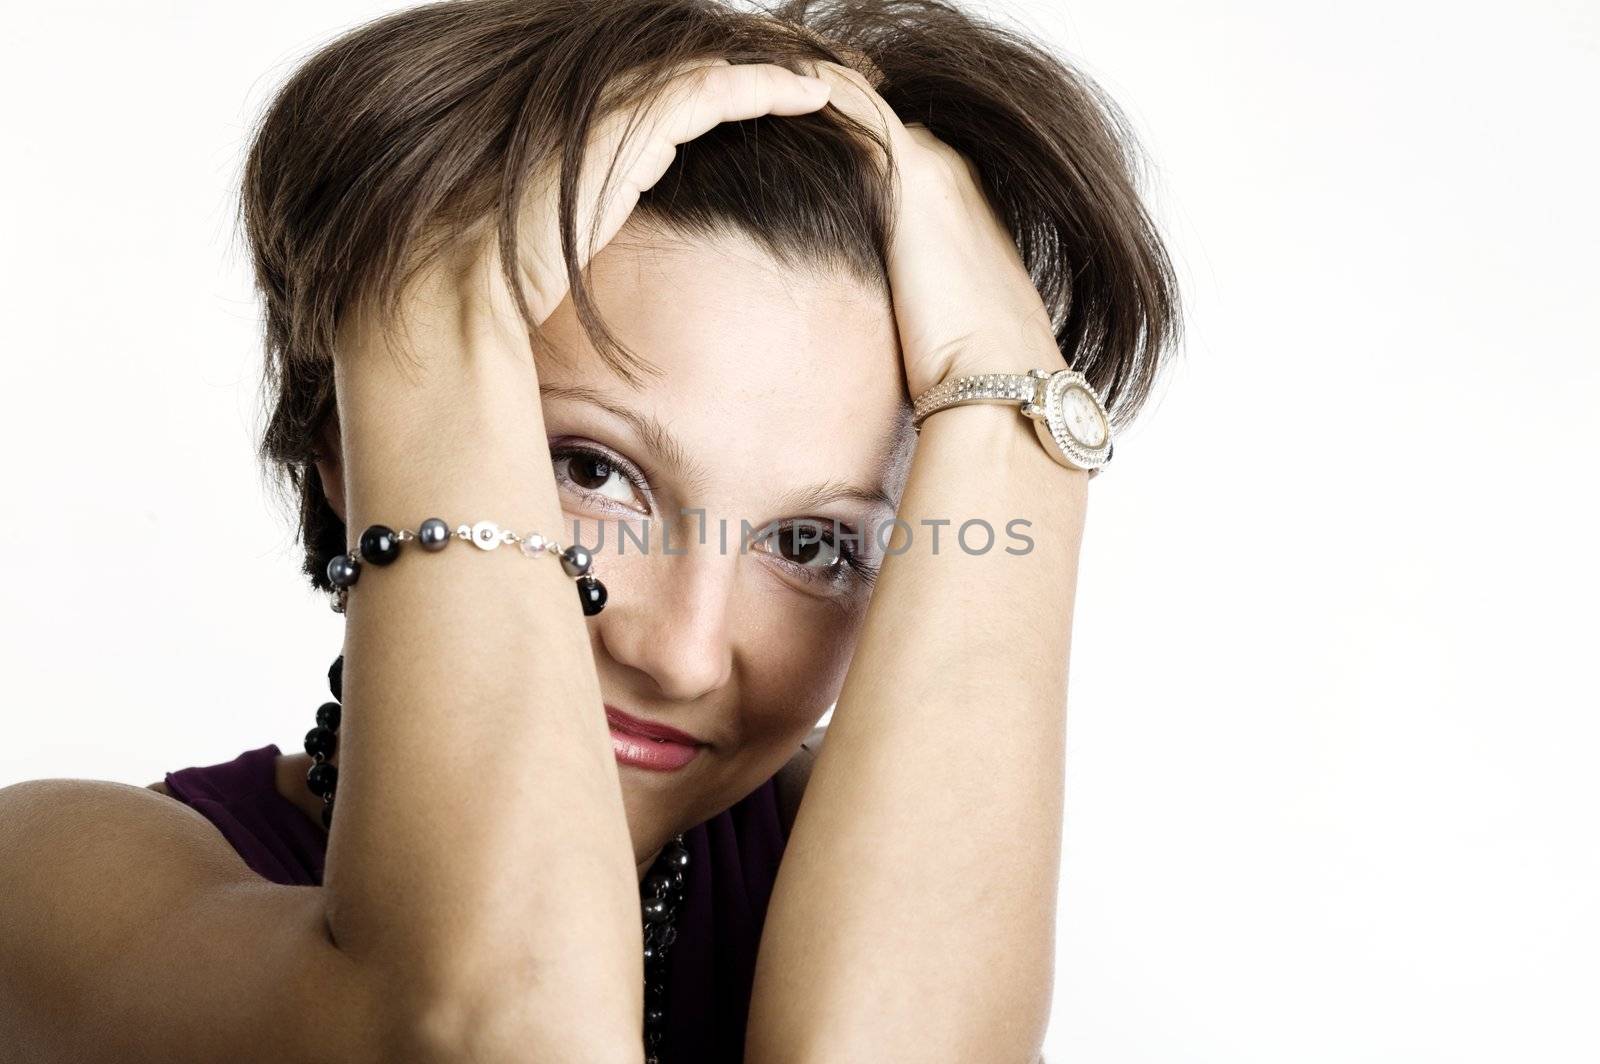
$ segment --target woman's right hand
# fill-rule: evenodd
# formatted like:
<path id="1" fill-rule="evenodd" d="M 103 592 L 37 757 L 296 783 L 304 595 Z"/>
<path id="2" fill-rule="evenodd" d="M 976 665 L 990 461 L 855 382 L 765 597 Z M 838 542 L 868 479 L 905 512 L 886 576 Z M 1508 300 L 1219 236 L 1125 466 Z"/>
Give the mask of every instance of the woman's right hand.
<path id="1" fill-rule="evenodd" d="M 536 377 L 528 351 L 528 331 L 508 287 L 495 226 L 423 271 L 422 282 L 402 309 L 402 349 L 452 353 L 449 361 L 432 367 L 413 358 L 411 372 L 368 349 L 391 346 L 395 323 L 352 314 L 344 327 L 336 380 L 345 435 L 380 436 L 396 447 L 409 446 L 412 433 L 447 431 L 464 417 L 482 431 L 490 403 L 499 403 L 511 418 L 525 420 L 537 407 Z M 636 108 L 602 103 L 583 150 L 574 197 L 577 269 L 582 270 L 629 218 L 642 192 L 656 184 L 674 161 L 677 147 L 723 122 L 813 112 L 828 102 L 830 84 L 771 63 L 735 64 L 721 57 L 683 63 Z M 562 253 L 558 206 L 561 154 L 553 152 L 530 177 L 518 211 L 518 262 L 515 271 L 534 322 L 542 325 L 569 294 L 569 273 Z M 617 162 L 608 188 L 601 189 L 613 157 Z M 605 90 L 613 101 L 620 88 L 616 82 Z"/>
<path id="2" fill-rule="evenodd" d="M 723 122 L 752 119 L 766 114 L 793 115 L 816 111 L 828 101 L 830 86 L 827 81 L 797 74 L 773 63 L 733 64 L 724 58 L 686 63 L 638 110 L 643 112 L 635 122 L 633 108 L 616 109 L 595 122 L 585 147 L 574 201 L 577 267 L 581 271 L 598 251 L 616 235 L 635 207 L 642 192 L 654 186 L 674 161 L 677 147 Z M 560 156 L 549 159 L 531 179 L 521 216 L 518 271 L 534 320 L 541 325 L 569 293 L 569 273 L 562 251 L 558 209 Z M 613 156 L 618 160 L 609 188 L 601 189 Z M 586 243 L 591 226 L 595 226 L 593 244 Z"/>

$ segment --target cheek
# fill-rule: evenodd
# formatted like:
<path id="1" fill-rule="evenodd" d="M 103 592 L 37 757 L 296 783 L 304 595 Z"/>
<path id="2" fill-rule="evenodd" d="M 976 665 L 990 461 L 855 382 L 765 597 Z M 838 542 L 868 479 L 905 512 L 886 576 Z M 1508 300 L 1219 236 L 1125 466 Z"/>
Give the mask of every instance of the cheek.
<path id="1" fill-rule="evenodd" d="M 749 648 L 745 659 L 751 664 L 749 694 L 743 703 L 751 708 L 745 724 L 748 735 L 786 741 L 794 735 L 806 733 L 836 699 L 854 651 L 860 626 L 855 620 L 844 626 L 835 619 L 829 624 L 790 629 L 785 637 L 766 641 Z"/>

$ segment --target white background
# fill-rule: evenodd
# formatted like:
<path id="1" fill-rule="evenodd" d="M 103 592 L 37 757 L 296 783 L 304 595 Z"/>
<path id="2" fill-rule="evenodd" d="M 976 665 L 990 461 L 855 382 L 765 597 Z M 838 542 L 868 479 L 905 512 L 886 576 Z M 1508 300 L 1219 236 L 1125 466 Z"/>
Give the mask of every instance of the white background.
<path id="1" fill-rule="evenodd" d="M 1596 167 L 1597 13 L 1589 0 L 1505 4 L 1081 1 L 1058 7 L 1012 2 L 1005 10 L 1075 58 L 1123 104 L 1154 159 L 1152 196 L 1174 248 L 1191 313 L 1184 362 L 1092 492 L 1075 639 L 1056 1005 L 1047 1047 L 1050 1064 L 1600 1061 L 1594 1006 L 1600 999 L 1596 569 Z M 299 578 L 287 515 L 270 504 L 255 467 L 257 313 L 230 213 L 249 120 L 301 55 L 345 26 L 396 5 L 319 0 L 247 5 L 174 3 L 29 5 L 8 16 L 0 83 L 4 315 L 0 442 L 5 456 L 0 784 L 50 775 L 146 782 L 268 742 L 296 749 L 339 641 L 339 621 Z"/>

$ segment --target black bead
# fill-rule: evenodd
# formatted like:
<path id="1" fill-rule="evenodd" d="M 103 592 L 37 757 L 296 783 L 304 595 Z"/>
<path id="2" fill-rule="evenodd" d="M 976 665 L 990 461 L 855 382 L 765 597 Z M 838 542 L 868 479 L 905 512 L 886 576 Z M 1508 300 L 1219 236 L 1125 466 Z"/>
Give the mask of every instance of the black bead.
<path id="1" fill-rule="evenodd" d="M 591 575 L 587 575 L 577 579 L 578 590 L 583 611 L 585 616 L 594 616 L 602 611 L 606 603 L 607 595 L 605 587 L 598 579 Z"/>
<path id="2" fill-rule="evenodd" d="M 324 797 L 333 791 L 336 785 L 338 773 L 336 767 L 330 763 L 320 762 L 312 765 L 307 775 L 307 784 L 310 790 L 319 797 Z"/>
<path id="3" fill-rule="evenodd" d="M 592 554 L 585 548 L 574 543 L 561 552 L 561 560 L 564 571 L 570 576 L 575 577 L 591 573 L 593 562 Z"/>
<path id="4" fill-rule="evenodd" d="M 426 520 L 420 525 L 417 531 L 417 540 L 424 549 L 431 552 L 441 550 L 450 543 L 451 533 L 448 525 L 440 518 L 434 517 Z"/>
<path id="5" fill-rule="evenodd" d="M 333 807 L 332 803 L 326 803 L 323 808 L 321 816 L 322 822 L 325 828 L 331 828 L 331 824 L 333 812 Z"/>
<path id="6" fill-rule="evenodd" d="M 349 554 L 339 554 L 331 558 L 326 569 L 326 574 L 330 584 L 336 588 L 347 588 L 357 582 L 360 572 L 360 563 Z"/>
<path id="7" fill-rule="evenodd" d="M 644 1015 L 644 1025 L 647 1030 L 664 1030 L 666 1015 L 664 1009 L 657 1007 L 646 1008 Z"/>
<path id="8" fill-rule="evenodd" d="M 359 541 L 360 552 L 363 559 L 376 565 L 383 566 L 390 564 L 397 558 L 400 551 L 401 543 L 393 529 L 381 524 L 375 524 L 368 527 L 362 534 Z"/>
<path id="9" fill-rule="evenodd" d="M 305 735 L 305 751 L 314 758 L 322 759 L 332 756 L 337 748 L 337 737 L 331 729 L 321 726 L 312 729 Z"/>
<path id="10" fill-rule="evenodd" d="M 642 914 L 645 921 L 652 924 L 664 924 L 670 917 L 670 908 L 665 898 L 651 898 L 642 903 Z"/>
<path id="11" fill-rule="evenodd" d="M 681 846 L 670 846 L 662 852 L 661 858 L 666 868 L 671 871 L 680 872 L 687 870 L 690 863 L 690 855 L 686 847 Z"/>
<path id="12" fill-rule="evenodd" d="M 659 963 L 662 958 L 662 954 L 657 948 L 648 944 L 643 947 L 643 956 L 644 962 L 647 967 Z"/>
<path id="13" fill-rule="evenodd" d="M 672 886 L 672 877 L 668 874 L 652 871 L 645 880 L 645 889 L 649 897 L 661 897 L 668 893 Z"/>
<path id="14" fill-rule="evenodd" d="M 330 690 L 334 698 L 342 700 L 342 677 L 344 658 L 340 653 L 329 668 L 328 675 Z"/>
<path id="15" fill-rule="evenodd" d="M 322 704 L 317 711 L 316 719 L 318 726 L 336 732 L 341 722 L 341 705 L 337 702 L 330 701 Z"/>
<path id="16" fill-rule="evenodd" d="M 666 988 L 665 983 L 659 980 L 645 980 L 645 1000 L 648 1005 L 660 1006 L 664 1005 L 666 997 Z"/>

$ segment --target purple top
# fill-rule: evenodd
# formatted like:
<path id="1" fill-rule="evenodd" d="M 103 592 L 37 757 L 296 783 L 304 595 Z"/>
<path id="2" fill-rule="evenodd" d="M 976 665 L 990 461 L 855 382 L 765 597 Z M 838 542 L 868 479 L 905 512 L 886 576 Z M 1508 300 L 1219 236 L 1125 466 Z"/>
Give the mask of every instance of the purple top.
<path id="1" fill-rule="evenodd" d="M 683 833 L 691 856 L 685 902 L 679 917 L 677 940 L 668 952 L 667 1027 L 661 1050 L 663 1064 L 736 1064 L 741 1061 L 755 960 L 767 906 L 787 837 L 780 820 L 775 780 L 770 778 L 730 808 Z M 328 833 L 276 790 L 275 761 L 281 750 L 271 743 L 218 765 L 180 769 L 164 776 L 171 794 L 209 819 L 252 869 L 271 882 L 289 885 L 321 885 Z"/>

